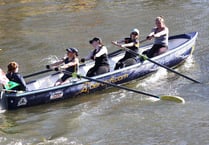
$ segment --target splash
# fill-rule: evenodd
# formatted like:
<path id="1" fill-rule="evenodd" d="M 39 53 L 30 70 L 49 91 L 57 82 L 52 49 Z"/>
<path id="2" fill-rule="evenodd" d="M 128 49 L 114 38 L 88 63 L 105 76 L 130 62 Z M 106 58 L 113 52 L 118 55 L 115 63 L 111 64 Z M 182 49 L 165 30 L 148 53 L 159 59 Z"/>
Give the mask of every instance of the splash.
<path id="1" fill-rule="evenodd" d="M 43 142 L 36 144 L 39 145 L 45 145 L 58 144 L 62 144 L 65 145 L 63 144 L 76 145 L 81 145 L 83 144 L 78 142 L 81 142 L 75 138 L 67 139 L 69 138 L 64 137 L 60 137 L 58 138 L 49 140 L 45 138 L 43 138 Z"/>
<path id="2" fill-rule="evenodd" d="M 186 60 L 183 66 L 187 69 L 189 69 L 189 68 L 193 67 L 194 64 L 194 60 L 191 54 Z"/>
<path id="3" fill-rule="evenodd" d="M 139 83 L 137 86 L 137 88 L 141 86 L 144 87 L 149 86 L 154 84 L 159 80 L 163 78 L 167 77 L 168 72 L 167 71 L 167 70 L 163 68 L 159 68 L 157 72 L 151 75 L 151 76 L 144 79 L 143 82 Z"/>
<path id="4" fill-rule="evenodd" d="M 0 114 L 2 114 L 6 112 L 6 110 L 2 109 L 1 105 L 0 108 Z"/>
<path id="5" fill-rule="evenodd" d="M 60 59 L 55 55 L 52 55 L 48 56 L 48 57 L 41 60 L 40 63 L 44 63 L 43 62 L 47 64 L 51 64 L 56 62 Z"/>
<path id="6" fill-rule="evenodd" d="M 146 100 L 153 102 L 160 101 L 160 99 L 152 97 L 147 97 L 143 99 Z"/>

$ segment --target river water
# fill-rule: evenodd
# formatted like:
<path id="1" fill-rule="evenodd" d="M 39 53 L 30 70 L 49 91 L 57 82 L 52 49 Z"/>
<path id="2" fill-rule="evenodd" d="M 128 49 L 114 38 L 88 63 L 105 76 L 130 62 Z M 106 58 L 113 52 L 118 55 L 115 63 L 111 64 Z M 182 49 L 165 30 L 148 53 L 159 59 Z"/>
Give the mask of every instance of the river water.
<path id="1" fill-rule="evenodd" d="M 126 86 L 135 89 L 148 92 L 157 95 L 161 94 L 176 95 L 183 97 L 187 103 L 181 104 L 164 101 L 157 101 L 142 95 L 126 91 L 115 89 L 111 89 L 93 94 L 80 97 L 71 100 L 13 111 L 8 111 L 0 114 L 0 144 L 3 145 L 205 145 L 209 145 L 209 99 L 208 86 L 209 78 L 208 74 L 209 68 L 208 38 L 209 20 L 209 2 L 206 0 L 186 0 L 182 1 L 164 0 L 48 0 L 0 0 L 0 67 L 6 71 L 6 67 L 9 62 L 15 60 L 20 64 L 20 72 L 24 75 L 45 69 L 45 65 L 64 55 L 66 47 L 75 47 L 79 49 L 79 56 L 86 56 L 92 47 L 87 43 L 92 37 L 97 36 L 101 37 L 104 43 L 108 48 L 110 52 L 119 48 L 112 46 L 110 42 L 128 36 L 131 30 L 136 27 L 140 30 L 141 35 L 141 39 L 145 38 L 154 25 L 155 16 L 163 15 L 172 35 L 196 31 L 200 32 L 194 53 L 183 65 L 175 70 L 179 72 L 202 82 L 204 84 L 197 84 L 176 75 L 168 72 L 163 69 L 149 77 L 142 80 L 138 80 Z"/>

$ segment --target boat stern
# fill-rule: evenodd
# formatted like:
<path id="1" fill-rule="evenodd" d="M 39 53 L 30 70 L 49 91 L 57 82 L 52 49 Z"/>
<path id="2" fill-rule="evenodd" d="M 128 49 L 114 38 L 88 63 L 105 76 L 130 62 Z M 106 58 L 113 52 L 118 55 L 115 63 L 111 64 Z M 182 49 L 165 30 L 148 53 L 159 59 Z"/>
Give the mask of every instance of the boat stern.
<path id="1" fill-rule="evenodd" d="M 5 95 L 6 94 L 5 91 L 2 90 L 0 93 L 0 110 L 7 110 L 7 103 Z"/>

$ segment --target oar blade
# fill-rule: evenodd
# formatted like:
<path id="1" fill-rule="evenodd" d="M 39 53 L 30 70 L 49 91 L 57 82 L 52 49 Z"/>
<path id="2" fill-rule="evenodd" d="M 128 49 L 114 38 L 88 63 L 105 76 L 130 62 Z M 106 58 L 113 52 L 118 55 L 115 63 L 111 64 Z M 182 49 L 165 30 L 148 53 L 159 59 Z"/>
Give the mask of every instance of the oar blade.
<path id="1" fill-rule="evenodd" d="M 164 96 L 160 96 L 161 101 L 162 100 L 171 101 L 184 104 L 185 102 L 185 101 L 182 97 L 176 96 L 170 96 L 166 95 Z"/>

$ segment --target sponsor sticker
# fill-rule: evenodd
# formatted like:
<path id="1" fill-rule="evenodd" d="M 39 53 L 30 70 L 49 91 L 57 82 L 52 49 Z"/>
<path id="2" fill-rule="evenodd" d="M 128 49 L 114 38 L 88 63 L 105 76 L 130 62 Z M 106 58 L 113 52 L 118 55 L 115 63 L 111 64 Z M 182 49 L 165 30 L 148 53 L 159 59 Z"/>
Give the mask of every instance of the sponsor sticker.
<path id="1" fill-rule="evenodd" d="M 61 98 L 63 97 L 63 91 L 55 91 L 57 92 L 52 92 L 50 95 L 50 100 Z"/>

